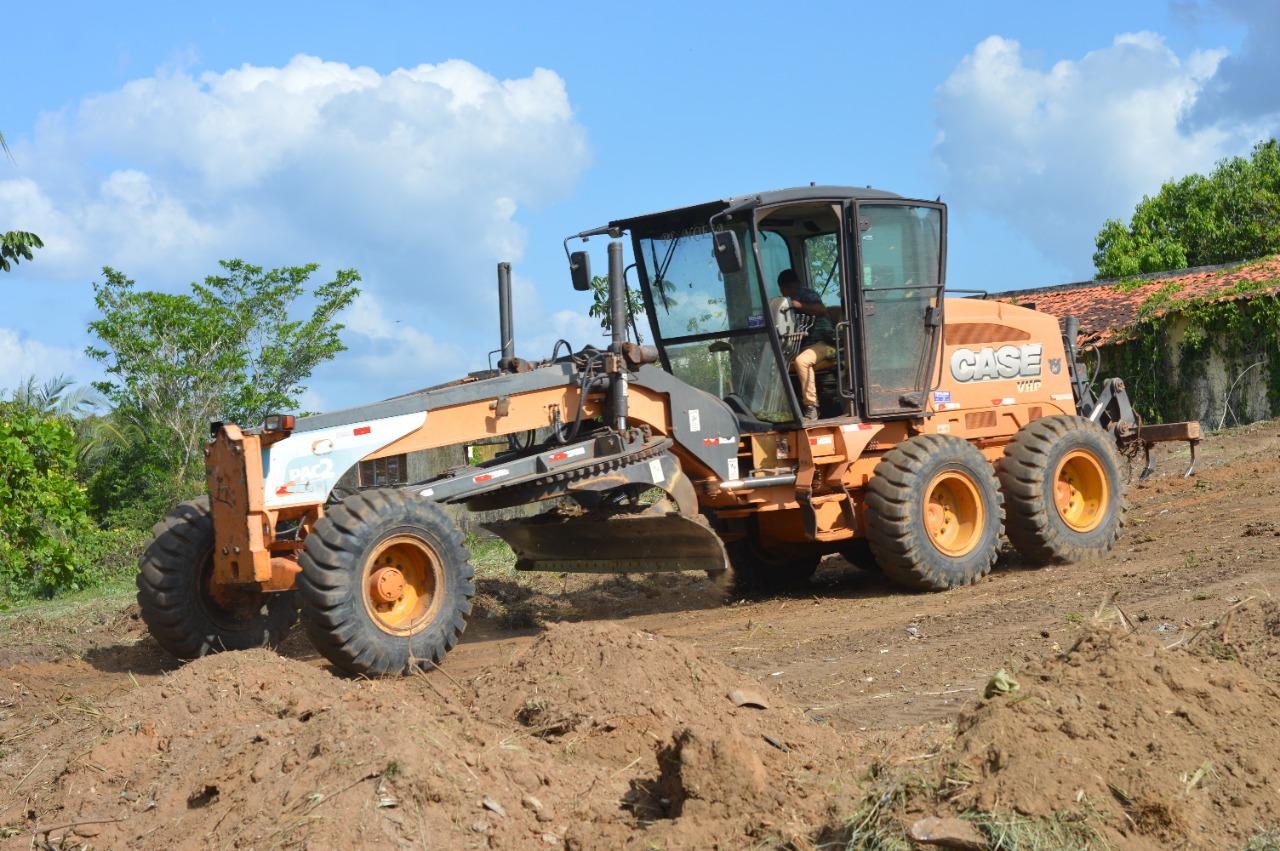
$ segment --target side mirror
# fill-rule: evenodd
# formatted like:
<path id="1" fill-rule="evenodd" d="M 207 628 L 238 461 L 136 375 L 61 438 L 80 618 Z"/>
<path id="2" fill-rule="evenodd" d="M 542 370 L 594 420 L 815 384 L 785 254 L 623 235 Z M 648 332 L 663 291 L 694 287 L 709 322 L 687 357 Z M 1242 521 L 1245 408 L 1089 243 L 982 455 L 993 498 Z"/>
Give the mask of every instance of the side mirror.
<path id="1" fill-rule="evenodd" d="M 589 255 L 587 251 L 575 251 L 570 256 L 570 267 L 572 283 L 575 290 L 582 291 L 587 291 L 591 289 L 591 275 Z"/>
<path id="2" fill-rule="evenodd" d="M 736 234 L 732 231 L 726 230 L 714 232 L 713 237 L 715 256 L 720 272 L 726 275 L 740 272 L 742 268 L 741 248 Z"/>

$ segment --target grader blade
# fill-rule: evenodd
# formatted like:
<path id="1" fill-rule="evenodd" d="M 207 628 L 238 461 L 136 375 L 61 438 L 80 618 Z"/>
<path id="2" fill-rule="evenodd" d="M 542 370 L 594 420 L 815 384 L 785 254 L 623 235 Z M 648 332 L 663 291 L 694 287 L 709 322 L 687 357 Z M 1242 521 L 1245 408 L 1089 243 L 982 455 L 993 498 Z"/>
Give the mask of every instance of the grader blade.
<path id="1" fill-rule="evenodd" d="M 641 573 L 671 571 L 719 571 L 727 568 L 727 556 L 721 539 L 701 521 L 676 513 L 623 513 L 591 512 L 580 514 L 550 512 L 530 518 L 490 522 L 483 525 L 508 543 L 517 555 L 516 569 L 526 571 L 605 573 Z"/>

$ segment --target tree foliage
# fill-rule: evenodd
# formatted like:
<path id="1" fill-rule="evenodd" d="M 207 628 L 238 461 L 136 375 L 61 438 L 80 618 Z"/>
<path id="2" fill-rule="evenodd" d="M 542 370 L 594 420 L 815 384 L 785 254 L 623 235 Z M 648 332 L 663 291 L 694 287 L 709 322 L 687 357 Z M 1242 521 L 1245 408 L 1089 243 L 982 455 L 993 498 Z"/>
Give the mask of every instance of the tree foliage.
<path id="1" fill-rule="evenodd" d="M 33 251 L 44 246 L 43 242 L 36 234 L 24 231 L 8 231 L 0 234 L 0 271 L 8 272 L 22 260 L 33 260 Z"/>
<path id="2" fill-rule="evenodd" d="M 76 479 L 76 436 L 66 418 L 15 402 L 0 402 L 0 600 L 36 591 L 73 590 L 87 585 L 94 570 L 99 531 L 89 516 L 86 490 Z"/>
<path id="3" fill-rule="evenodd" d="M 1194 174 L 1164 184 L 1156 195 L 1142 198 L 1128 226 L 1118 220 L 1108 220 L 1097 235 L 1094 261 L 1099 278 L 1125 277 L 1130 275 L 1257 258 L 1280 250 L 1280 141 L 1272 139 L 1257 144 L 1248 158 L 1237 157 L 1221 161 L 1209 176 Z"/>
<path id="4" fill-rule="evenodd" d="M 839 271 L 839 248 L 838 237 L 834 233 L 808 239 L 805 244 L 808 269 L 808 278 L 813 289 L 826 301 L 830 298 L 837 298 L 840 284 Z"/>
<path id="5" fill-rule="evenodd" d="M 43 416 L 82 417 L 94 413 L 100 401 L 90 387 L 76 386 L 71 378 L 61 374 L 39 383 L 34 375 L 21 382 L 11 393 L 10 401 L 22 406 L 33 409 Z"/>
<path id="6" fill-rule="evenodd" d="M 9 231 L 0 233 L 0 271 L 8 272 L 22 260 L 33 260 L 33 250 L 45 247 L 43 242 L 36 234 L 24 231 Z M 2 133 L 0 133 L 0 150 L 8 159 L 13 160 L 12 154 Z"/>
<path id="7" fill-rule="evenodd" d="M 589 316 L 599 319 L 601 329 L 608 333 L 612 331 L 609 294 L 609 285 L 607 276 L 593 276 L 591 280 L 593 303 L 589 309 Z M 636 342 L 643 342 L 636 320 L 636 315 L 644 313 L 644 306 L 640 291 L 629 287 L 626 289 L 627 311 L 627 321 L 630 327 L 632 336 Z"/>
<path id="8" fill-rule="evenodd" d="M 267 413 L 296 410 L 306 381 L 316 366 L 344 350 L 336 315 L 357 297 L 359 276 L 354 270 L 339 270 L 333 279 L 307 291 L 316 264 L 267 270 L 237 260 L 221 261 L 222 273 L 192 284 L 189 292 L 167 293 L 138 289 L 134 282 L 115 269 L 104 269 L 104 280 L 94 284 L 95 301 L 102 315 L 88 326 L 99 342 L 86 351 L 102 364 L 109 378 L 95 385 L 113 407 L 118 428 L 136 442 L 116 458 L 129 468 L 117 471 L 111 488 L 155 487 L 154 477 L 170 481 L 197 481 L 209 421 L 217 419 L 257 426 Z M 150 480 L 139 481 L 130 471 L 146 475 Z"/>

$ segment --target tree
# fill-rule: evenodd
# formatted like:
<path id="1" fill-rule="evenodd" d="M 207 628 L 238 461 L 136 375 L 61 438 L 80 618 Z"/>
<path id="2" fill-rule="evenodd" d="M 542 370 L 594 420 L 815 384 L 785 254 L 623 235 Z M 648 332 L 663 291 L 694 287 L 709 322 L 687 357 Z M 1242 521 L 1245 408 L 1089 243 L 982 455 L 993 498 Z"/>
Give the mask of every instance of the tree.
<path id="1" fill-rule="evenodd" d="M 268 413 L 293 411 L 314 368 L 345 350 L 336 316 L 357 297 L 359 276 L 354 270 L 339 270 L 334 278 L 307 293 L 307 282 L 318 267 L 314 264 L 265 270 L 238 260 L 221 261 L 222 273 L 192 284 L 189 292 L 173 294 L 137 289 L 134 282 L 115 269 L 104 268 L 104 281 L 94 283 L 95 302 L 102 315 L 88 326 L 102 344 L 89 346 L 86 354 L 102 363 L 109 379 L 95 385 L 113 407 L 121 432 L 138 442 L 118 454 L 106 489 L 124 498 L 140 496 L 134 488 L 156 492 L 154 478 L 185 484 L 198 480 L 209 421 L 219 419 L 257 426 Z M 294 319 L 303 296 L 308 296 L 309 315 Z"/>
<path id="2" fill-rule="evenodd" d="M 22 260 L 33 260 L 33 249 L 43 248 L 43 242 L 36 234 L 23 231 L 8 231 L 0 234 L 0 271 L 8 272 Z"/>
<path id="3" fill-rule="evenodd" d="M 82 417 L 91 414 L 99 406 L 99 401 L 91 388 L 83 386 L 75 387 L 72 379 L 64 375 L 58 375 L 40 384 L 33 374 L 11 391 L 10 401 L 33 410 L 43 416 Z"/>
<path id="4" fill-rule="evenodd" d="M 1142 198 L 1128 226 L 1118 220 L 1108 220 L 1097 235 L 1094 262 L 1099 278 L 1119 277 L 1261 257 L 1280 250 L 1280 142 L 1273 138 L 1256 144 L 1248 158 L 1237 157 L 1221 161 L 1209 176 L 1194 174 L 1164 184 L 1156 195 Z"/>
<path id="5" fill-rule="evenodd" d="M 606 332 L 612 332 L 608 278 L 604 276 L 593 276 L 591 280 L 593 303 L 589 310 L 589 316 L 598 318 L 602 329 Z M 636 313 L 643 313 L 644 307 L 640 291 L 627 287 L 626 291 L 627 311 L 627 321 L 637 343 L 644 342 L 636 322 Z"/>
<path id="6" fill-rule="evenodd" d="M 808 267 L 808 276 L 812 286 L 825 301 L 828 296 L 837 297 L 840 284 L 839 274 L 839 250 L 838 237 L 833 233 L 817 237 L 811 237 L 805 242 Z"/>
<path id="7" fill-rule="evenodd" d="M 95 557 L 102 535 L 87 514 L 88 505 L 85 490 L 76 478 L 76 442 L 73 428 L 65 418 L 12 401 L 0 403 L 0 600 L 42 591 L 71 590 L 88 585 L 95 572 Z"/>
<path id="8" fill-rule="evenodd" d="M 114 426 L 112 414 L 101 414 L 102 400 L 92 388 L 84 385 L 76 386 L 70 377 L 59 375 L 40 383 L 31 375 L 11 392 L 9 401 L 42 417 L 58 417 L 72 428 L 75 440 L 75 456 L 81 471 L 98 461 L 102 452 L 109 451 L 115 444 L 118 431 Z"/>
<path id="9" fill-rule="evenodd" d="M 36 234 L 24 231 L 9 231 L 0 233 L 0 271 L 8 272 L 22 260 L 33 260 L 32 250 L 44 247 L 43 242 Z M 0 133 L 0 149 L 8 159 L 13 160 L 12 154 L 2 133 Z"/>

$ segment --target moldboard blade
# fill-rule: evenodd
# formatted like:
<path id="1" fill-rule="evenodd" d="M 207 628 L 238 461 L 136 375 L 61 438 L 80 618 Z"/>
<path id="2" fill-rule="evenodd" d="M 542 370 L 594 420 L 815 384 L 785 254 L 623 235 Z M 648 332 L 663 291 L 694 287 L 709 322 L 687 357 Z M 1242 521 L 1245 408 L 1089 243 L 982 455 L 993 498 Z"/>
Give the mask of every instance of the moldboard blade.
<path id="1" fill-rule="evenodd" d="M 552 511 L 535 517 L 491 522 L 483 525 L 507 542 L 517 554 L 517 570 L 567 572 L 614 573 L 701 570 L 720 571 L 728 566 L 724 547 L 718 536 L 700 521 L 677 513 L 625 513 L 591 512 L 576 515 Z"/>

